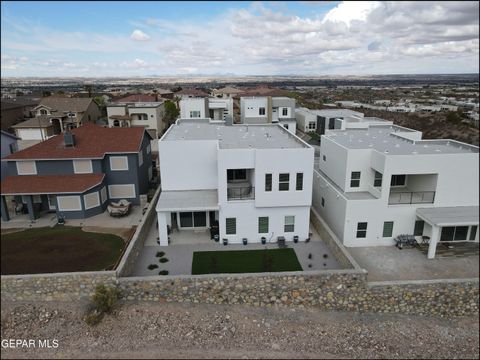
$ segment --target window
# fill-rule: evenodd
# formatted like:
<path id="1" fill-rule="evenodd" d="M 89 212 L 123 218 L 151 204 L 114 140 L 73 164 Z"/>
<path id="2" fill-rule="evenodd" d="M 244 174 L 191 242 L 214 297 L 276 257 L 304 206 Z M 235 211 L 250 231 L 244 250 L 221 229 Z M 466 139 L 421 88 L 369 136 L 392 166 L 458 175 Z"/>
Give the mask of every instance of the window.
<path id="1" fill-rule="evenodd" d="M 128 170 L 128 160 L 126 156 L 112 156 L 108 159 L 110 160 L 110 169 L 113 171 L 124 170 Z"/>
<path id="2" fill-rule="evenodd" d="M 367 227 L 368 223 L 366 222 L 361 222 L 357 223 L 357 230 L 356 237 L 359 238 L 366 238 L 367 231 Z"/>
<path id="3" fill-rule="evenodd" d="M 15 153 L 17 150 L 17 146 L 16 142 L 14 143 L 10 143 L 9 145 L 9 149 L 11 154 Z"/>
<path id="4" fill-rule="evenodd" d="M 470 227 L 466 226 L 456 226 L 451 227 L 442 227 L 440 241 L 458 241 L 467 240 L 468 228 Z"/>
<path id="5" fill-rule="evenodd" d="M 201 116 L 200 111 L 190 111 L 190 118 L 200 118 Z"/>
<path id="6" fill-rule="evenodd" d="M 326 155 L 323 155 L 322 157 L 323 161 L 326 161 Z"/>
<path id="7" fill-rule="evenodd" d="M 414 231 L 414 236 L 421 236 L 423 235 L 424 225 L 424 221 L 422 220 L 417 220 L 416 222 L 415 220 Z"/>
<path id="8" fill-rule="evenodd" d="M 44 109 L 41 109 L 40 112 L 41 115 L 47 115 L 48 113 L 48 111 Z"/>
<path id="9" fill-rule="evenodd" d="M 63 211 L 78 211 L 82 210 L 80 196 L 57 196 L 58 210 Z"/>
<path id="10" fill-rule="evenodd" d="M 374 181 L 374 187 L 381 187 L 382 185 L 382 181 L 383 175 L 380 173 L 376 171 L 375 170 Z"/>
<path id="11" fill-rule="evenodd" d="M 272 174 L 265 174 L 265 191 L 267 192 L 272 191 Z"/>
<path id="12" fill-rule="evenodd" d="M 85 209 L 88 209 L 96 207 L 100 205 L 99 193 L 97 192 L 92 192 L 94 193 L 87 194 L 83 196 L 84 198 Z"/>
<path id="13" fill-rule="evenodd" d="M 393 229 L 394 222 L 390 221 L 386 222 L 384 222 L 383 231 L 383 237 L 392 237 Z"/>
<path id="14" fill-rule="evenodd" d="M 303 190 L 303 173 L 297 173 L 296 176 L 296 190 L 299 191 Z"/>
<path id="15" fill-rule="evenodd" d="M 180 212 L 180 227 L 184 228 L 201 227 L 206 227 L 207 223 L 206 216 L 206 212 Z"/>
<path id="16" fill-rule="evenodd" d="M 265 108 L 264 107 L 260 107 L 259 110 L 259 115 L 265 115 Z"/>
<path id="17" fill-rule="evenodd" d="M 193 222 L 192 213 L 190 212 L 180 212 L 180 226 L 183 227 L 193 227 Z"/>
<path id="18" fill-rule="evenodd" d="M 359 187 L 360 183 L 361 172 L 351 172 L 351 177 L 350 186 L 353 187 Z"/>
<path id="19" fill-rule="evenodd" d="M 92 165 L 92 161 L 90 160 L 73 160 L 73 164 L 74 172 L 75 174 L 79 174 L 92 173 L 93 171 Z"/>
<path id="20" fill-rule="evenodd" d="M 139 162 L 139 167 L 142 166 L 143 162 L 143 152 L 141 149 L 138 154 Z"/>
<path id="21" fill-rule="evenodd" d="M 235 235 L 236 233 L 236 218 L 226 218 L 226 234 L 229 235 Z"/>
<path id="22" fill-rule="evenodd" d="M 230 181 L 243 181 L 247 180 L 247 173 L 246 169 L 228 169 L 227 172 L 227 180 Z"/>
<path id="23" fill-rule="evenodd" d="M 281 173 L 283 174 L 279 174 L 279 191 L 288 191 L 289 189 L 289 174 L 287 173 Z"/>
<path id="24" fill-rule="evenodd" d="M 294 230 L 295 216 L 285 216 L 285 219 L 284 232 L 294 232 Z"/>
<path id="25" fill-rule="evenodd" d="M 267 217 L 259 217 L 258 220 L 258 232 L 261 233 L 268 233 L 269 231 L 269 218 Z"/>
<path id="26" fill-rule="evenodd" d="M 477 226 L 471 226 L 469 238 L 469 240 L 475 240 L 476 236 L 477 228 Z"/>
<path id="27" fill-rule="evenodd" d="M 101 198 L 101 200 L 102 204 L 106 202 L 107 200 L 107 193 L 105 185 L 101 190 L 100 192 Z"/>
<path id="28" fill-rule="evenodd" d="M 16 164 L 17 170 L 17 174 L 20 175 L 36 175 L 37 173 L 36 165 L 35 161 L 17 161 Z"/>
<path id="29" fill-rule="evenodd" d="M 115 127 L 119 127 L 120 125 L 119 120 L 114 120 L 113 123 L 114 128 Z"/>
<path id="30" fill-rule="evenodd" d="M 406 182 L 406 175 L 392 175 L 391 180 L 391 186 L 405 186 Z"/>
<path id="31" fill-rule="evenodd" d="M 114 199 L 123 198 L 134 198 L 136 197 L 135 186 L 134 184 L 122 184 L 120 185 L 109 185 L 108 187 L 109 193 L 109 197 Z"/>
<path id="32" fill-rule="evenodd" d="M 321 201 L 321 206 L 324 207 L 325 207 L 325 200 L 322 196 Z"/>
<path id="33" fill-rule="evenodd" d="M 282 108 L 282 114 L 283 116 L 287 116 L 288 114 L 288 108 Z"/>
<path id="34" fill-rule="evenodd" d="M 314 122 L 309 122 L 308 125 L 308 129 L 313 130 L 317 129 L 316 128 L 316 123 Z"/>

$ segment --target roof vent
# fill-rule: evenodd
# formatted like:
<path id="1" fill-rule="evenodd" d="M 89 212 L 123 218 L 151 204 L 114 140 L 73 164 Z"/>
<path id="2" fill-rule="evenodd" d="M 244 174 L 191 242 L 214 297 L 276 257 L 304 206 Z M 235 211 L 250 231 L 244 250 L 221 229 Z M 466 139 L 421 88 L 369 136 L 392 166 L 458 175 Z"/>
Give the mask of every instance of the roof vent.
<path id="1" fill-rule="evenodd" d="M 66 130 L 64 133 L 64 143 L 66 147 L 74 147 L 75 145 L 75 136 L 74 134 L 69 131 L 71 130 Z"/>

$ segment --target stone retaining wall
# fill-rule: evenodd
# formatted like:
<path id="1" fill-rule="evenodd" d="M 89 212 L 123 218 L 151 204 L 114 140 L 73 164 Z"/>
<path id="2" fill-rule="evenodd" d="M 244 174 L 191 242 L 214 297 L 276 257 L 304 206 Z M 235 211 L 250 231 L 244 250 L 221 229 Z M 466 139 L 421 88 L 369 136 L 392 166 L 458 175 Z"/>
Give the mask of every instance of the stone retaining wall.
<path id="1" fill-rule="evenodd" d="M 130 241 L 116 270 L 119 277 L 128 276 L 132 273 L 137 259 L 143 248 L 145 240 L 153 222 L 156 221 L 157 215 L 155 208 L 161 190 L 160 186 L 156 191 L 146 211 L 145 215 L 142 219 L 142 223 L 137 228 L 135 233 Z"/>
<path id="2" fill-rule="evenodd" d="M 353 258 L 346 250 L 342 243 L 338 239 L 328 226 L 323 220 L 313 207 L 311 207 L 310 216 L 310 221 L 320 236 L 322 240 L 330 250 L 336 259 L 344 268 L 349 269 L 355 269 L 359 270 L 361 268 Z"/>
<path id="3" fill-rule="evenodd" d="M 90 297 L 94 292 L 96 285 L 100 284 L 111 285 L 116 285 L 116 275 L 115 271 L 104 271 L 100 272 L 87 272 L 65 273 L 26 275 L 7 275 L 1 276 L 1 297 L 2 301 L 36 301 L 69 300 L 77 300 L 82 297 Z"/>

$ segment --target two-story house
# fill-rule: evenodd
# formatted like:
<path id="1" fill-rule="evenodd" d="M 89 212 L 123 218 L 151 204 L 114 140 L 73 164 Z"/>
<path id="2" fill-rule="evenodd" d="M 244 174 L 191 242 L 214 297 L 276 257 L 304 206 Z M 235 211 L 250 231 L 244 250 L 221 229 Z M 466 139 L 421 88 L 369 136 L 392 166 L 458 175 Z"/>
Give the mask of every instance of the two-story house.
<path id="1" fill-rule="evenodd" d="M 158 101 L 156 102 L 125 102 L 127 103 L 117 102 L 113 103 L 107 106 L 108 127 L 142 127 L 146 129 L 152 137 L 153 139 L 157 139 L 160 134 L 162 134 L 165 128 L 165 124 L 163 119 L 164 115 L 164 101 Z"/>
<path id="2" fill-rule="evenodd" d="M 244 238 L 251 243 L 258 243 L 262 241 L 275 242 L 280 236 L 291 242 L 296 235 L 301 242 L 309 237 L 309 219 L 312 196 L 313 148 L 278 124 L 236 125 L 221 124 L 204 120 L 178 120 L 167 131 L 159 142 L 160 167 L 162 191 L 156 207 L 157 212 L 160 246 L 168 245 L 168 229 L 183 231 L 204 231 L 218 222 L 220 240 L 230 243 L 242 243 Z"/>
<path id="3" fill-rule="evenodd" d="M 213 120 L 218 120 L 225 121 L 226 116 L 233 116 L 233 98 L 207 98 L 199 97 L 197 98 L 185 98 L 180 100 L 180 118 L 182 119 L 209 118 Z"/>
<path id="4" fill-rule="evenodd" d="M 58 216 L 68 219 L 75 218 L 85 218 L 102 213 L 110 200 L 126 199 L 134 204 L 140 204 L 140 195 L 148 193 L 149 181 L 152 177 L 151 138 L 143 128 L 107 128 L 92 124 L 86 124 L 80 127 L 53 137 L 36 145 L 9 155 L 1 160 L 7 164 L 7 176 L 1 181 L 1 216 L 4 221 L 8 221 L 14 214 L 10 214 L 8 210 L 12 198 L 28 213 L 31 220 L 39 217 L 45 212 L 56 212 Z"/>
<path id="5" fill-rule="evenodd" d="M 315 165 L 313 188 L 313 205 L 332 230 L 347 247 L 392 245 L 396 236 L 406 234 L 429 237 L 429 259 L 434 257 L 438 241 L 478 241 L 479 205 L 479 147 L 452 140 L 422 140 L 422 132 L 389 124 L 385 125 L 368 124 L 366 128 L 327 131 L 321 138 L 319 163 Z"/>
<path id="6" fill-rule="evenodd" d="M 263 124 L 278 123 L 295 135 L 296 130 L 295 107 L 295 99 L 284 97 L 260 96 L 249 97 L 243 96 L 240 99 L 240 122 L 243 124 Z"/>
<path id="7" fill-rule="evenodd" d="M 17 151 L 18 149 L 17 141 L 20 139 L 14 135 L 9 133 L 2 130 L 1 131 L 1 158 L 3 158 Z M 1 165 L 1 179 L 3 179 L 7 174 L 7 166 L 6 162 L 2 162 Z"/>

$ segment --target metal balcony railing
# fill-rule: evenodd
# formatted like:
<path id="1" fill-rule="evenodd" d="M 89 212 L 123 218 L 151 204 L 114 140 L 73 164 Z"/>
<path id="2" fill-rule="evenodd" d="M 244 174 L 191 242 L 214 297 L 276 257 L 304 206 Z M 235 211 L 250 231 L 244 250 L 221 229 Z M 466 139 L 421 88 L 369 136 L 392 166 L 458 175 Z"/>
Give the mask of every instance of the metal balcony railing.
<path id="1" fill-rule="evenodd" d="M 415 204 L 430 203 L 434 203 L 435 195 L 435 191 L 424 191 L 422 192 L 391 192 L 389 196 L 389 204 Z"/>
<path id="2" fill-rule="evenodd" d="M 251 186 L 244 186 L 242 187 L 235 187 L 227 188 L 227 200 L 243 200 L 254 199 L 255 197 L 255 188 Z"/>

